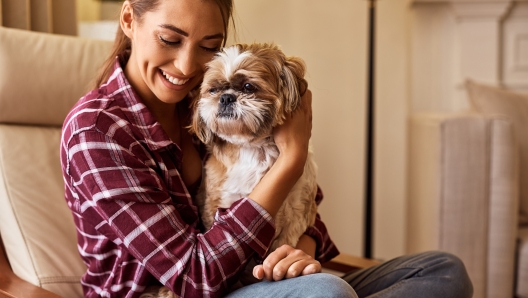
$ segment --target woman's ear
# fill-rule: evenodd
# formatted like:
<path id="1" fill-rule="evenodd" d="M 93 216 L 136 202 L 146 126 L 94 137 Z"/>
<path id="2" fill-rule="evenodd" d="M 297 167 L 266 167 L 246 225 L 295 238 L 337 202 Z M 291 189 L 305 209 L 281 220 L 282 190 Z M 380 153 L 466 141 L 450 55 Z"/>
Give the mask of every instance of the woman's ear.
<path id="1" fill-rule="evenodd" d="M 132 39 L 133 31 L 133 25 L 134 19 L 133 10 L 129 1 L 124 1 L 121 9 L 120 18 L 120 26 L 126 36 L 130 39 Z"/>

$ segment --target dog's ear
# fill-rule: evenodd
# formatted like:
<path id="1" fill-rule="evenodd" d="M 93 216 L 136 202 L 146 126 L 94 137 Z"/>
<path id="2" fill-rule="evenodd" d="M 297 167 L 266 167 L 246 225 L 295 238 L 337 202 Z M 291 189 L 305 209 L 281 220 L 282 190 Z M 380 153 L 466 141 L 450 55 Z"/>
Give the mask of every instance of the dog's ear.
<path id="1" fill-rule="evenodd" d="M 194 99 L 192 106 L 192 115 L 191 124 L 189 128 L 190 133 L 196 135 L 199 140 L 205 144 L 208 144 L 212 139 L 212 133 L 207 127 L 199 112 L 199 97 Z"/>
<path id="2" fill-rule="evenodd" d="M 307 81 L 304 78 L 306 68 L 305 64 L 303 60 L 297 57 L 287 57 L 284 64 L 282 71 L 281 77 L 283 86 L 282 87 L 284 96 L 286 100 L 285 107 L 285 112 L 292 112 L 299 106 L 301 97 L 306 92 L 308 85 Z"/>

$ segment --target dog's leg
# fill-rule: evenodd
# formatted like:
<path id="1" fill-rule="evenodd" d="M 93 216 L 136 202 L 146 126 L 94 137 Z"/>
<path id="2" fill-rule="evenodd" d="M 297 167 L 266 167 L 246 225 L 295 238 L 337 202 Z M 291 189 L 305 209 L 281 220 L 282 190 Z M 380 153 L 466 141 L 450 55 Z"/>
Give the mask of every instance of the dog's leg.
<path id="1" fill-rule="evenodd" d="M 289 193 L 277 215 L 275 220 L 277 231 L 276 237 L 269 251 L 273 251 L 282 245 L 285 244 L 295 247 L 299 239 L 310 225 L 314 225 L 317 212 L 317 206 L 315 201 L 315 197 L 317 192 L 316 173 L 317 169 L 310 152 L 309 158 L 305 167 L 304 173 Z"/>
<path id="2" fill-rule="evenodd" d="M 142 298 L 175 298 L 178 297 L 167 288 L 162 286 L 163 287 L 157 286 L 151 286 L 146 289 L 144 293 L 139 297 Z"/>
<path id="3" fill-rule="evenodd" d="M 201 214 L 202 222 L 205 228 L 205 231 L 209 230 L 214 222 L 214 217 L 221 202 L 222 186 L 225 180 L 225 174 L 226 168 L 213 154 L 206 163 L 205 168 L 202 187 L 199 196 L 197 200 Z"/>

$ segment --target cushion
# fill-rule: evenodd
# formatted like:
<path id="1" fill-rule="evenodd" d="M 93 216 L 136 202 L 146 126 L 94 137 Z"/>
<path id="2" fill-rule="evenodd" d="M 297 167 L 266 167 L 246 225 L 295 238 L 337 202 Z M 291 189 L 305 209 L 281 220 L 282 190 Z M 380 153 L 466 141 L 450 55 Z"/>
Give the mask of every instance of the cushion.
<path id="1" fill-rule="evenodd" d="M 50 125 L 61 125 L 68 111 L 78 99 L 93 87 L 94 75 L 110 51 L 112 42 L 49 34 L 0 27 L 0 122 L 11 123 Z"/>
<path id="2" fill-rule="evenodd" d="M 62 123 L 71 106 L 92 87 L 95 75 L 110 51 L 112 42 L 33 32 L 0 27 L 0 231 L 8 259 L 15 274 L 27 281 L 65 297 L 83 297 L 79 278 L 87 270 L 78 253 L 75 227 L 71 213 L 64 200 L 64 188 L 59 156 L 59 148 Z"/>
<path id="3" fill-rule="evenodd" d="M 501 115 L 505 116 L 512 121 L 514 129 L 519 145 L 519 160 L 520 167 L 519 172 L 520 190 L 520 214 L 519 218 L 521 223 L 528 224 L 528 183 L 523 182 L 528 180 L 528 94 L 518 93 L 504 90 L 500 88 L 481 84 L 469 80 L 466 84 L 468 92 L 469 98 L 473 108 L 479 112 L 487 114 Z"/>
<path id="4" fill-rule="evenodd" d="M 0 124 L 0 230 L 8 258 L 14 273 L 24 280 L 58 294 L 63 297 L 82 297 L 80 279 L 86 268 L 79 255 L 77 248 L 76 233 L 72 215 L 64 199 L 64 188 L 60 165 L 59 149 L 61 129 L 53 127 L 38 127 Z"/>
<path id="5" fill-rule="evenodd" d="M 516 293 L 515 297 L 528 297 L 528 227 L 526 226 L 519 229 L 518 236 L 518 254 L 517 258 L 518 262 L 517 267 L 517 275 L 516 287 L 515 291 Z"/>

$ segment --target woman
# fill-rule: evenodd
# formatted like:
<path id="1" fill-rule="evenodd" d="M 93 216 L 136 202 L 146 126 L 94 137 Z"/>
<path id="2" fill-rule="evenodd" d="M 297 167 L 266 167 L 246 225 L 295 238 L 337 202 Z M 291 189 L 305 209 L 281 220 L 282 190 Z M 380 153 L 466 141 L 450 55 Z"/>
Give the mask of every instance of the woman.
<path id="1" fill-rule="evenodd" d="M 165 285 L 177 295 L 186 297 L 223 296 L 230 292 L 230 297 L 262 296 L 307 297 L 318 294 L 322 297 L 357 297 L 349 283 L 367 296 L 378 292 L 400 290 L 395 297 L 415 297 L 404 291 L 420 291 L 412 280 L 420 280 L 429 289 L 436 287 L 449 295 L 428 297 L 469 297 L 460 288 L 468 289 L 465 272 L 457 259 L 449 255 L 429 254 L 427 258 L 433 266 L 429 266 L 422 255 L 398 259 L 374 268 L 349 275 L 347 282 L 329 274 L 321 274 L 320 263 L 334 257 L 338 252 L 320 219 L 302 235 L 296 248 L 286 246 L 279 248 L 253 269 L 254 277 L 268 280 L 233 291 L 239 273 L 252 256 L 264 257 L 274 234 L 273 218 L 285 197 L 302 172 L 311 133 L 311 94 L 308 90 L 303 97 L 303 106 L 273 133 L 280 152 L 278 160 L 249 196 L 236 202 L 228 209 L 219 211 L 216 218 L 217 224 L 206 233 L 201 233 L 199 219 L 193 195 L 201 180 L 203 149 L 187 132 L 189 96 L 202 80 L 205 64 L 224 45 L 232 10 L 232 0 L 130 0 L 123 3 L 120 19 L 120 28 L 112 54 L 104 67 L 96 88 L 81 99 L 70 112 L 64 123 L 61 147 L 61 157 L 67 200 L 77 226 L 79 251 L 88 268 L 82 280 L 85 297 L 138 297 L 150 287 Z M 436 281 L 443 278 L 460 280 L 458 288 Z M 411 265 L 414 271 L 403 274 L 398 270 Z M 462 293 L 455 296 L 448 293 Z"/>

